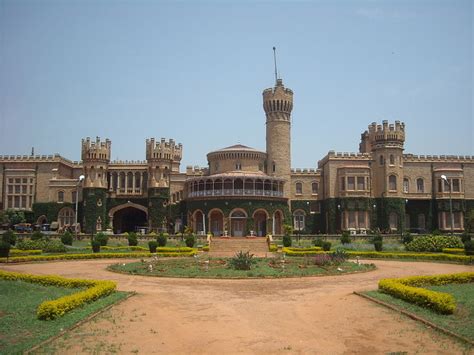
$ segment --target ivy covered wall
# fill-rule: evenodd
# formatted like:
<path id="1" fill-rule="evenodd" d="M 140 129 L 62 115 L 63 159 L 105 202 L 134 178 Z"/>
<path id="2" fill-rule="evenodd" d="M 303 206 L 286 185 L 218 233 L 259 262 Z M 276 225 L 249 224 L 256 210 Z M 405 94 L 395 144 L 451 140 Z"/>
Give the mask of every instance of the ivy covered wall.
<path id="1" fill-rule="evenodd" d="M 100 188 L 85 188 L 83 191 L 83 228 L 86 233 L 94 234 L 97 230 L 97 226 L 100 218 L 101 229 L 105 230 L 108 226 L 107 205 L 107 190 Z"/>
<path id="2" fill-rule="evenodd" d="M 149 225 L 152 229 L 156 229 L 167 228 L 169 223 L 170 214 L 169 197 L 169 188 L 149 188 L 148 191 L 148 219 Z"/>
<path id="3" fill-rule="evenodd" d="M 315 202 L 312 200 L 293 200 L 290 202 L 291 206 L 291 210 L 292 214 L 297 210 L 303 210 L 305 213 L 305 225 L 304 230 L 299 233 L 302 234 L 316 234 L 321 233 L 324 229 L 322 218 L 323 214 L 321 213 L 323 209 L 320 209 L 320 212 L 315 213 L 311 213 L 311 203 Z"/>

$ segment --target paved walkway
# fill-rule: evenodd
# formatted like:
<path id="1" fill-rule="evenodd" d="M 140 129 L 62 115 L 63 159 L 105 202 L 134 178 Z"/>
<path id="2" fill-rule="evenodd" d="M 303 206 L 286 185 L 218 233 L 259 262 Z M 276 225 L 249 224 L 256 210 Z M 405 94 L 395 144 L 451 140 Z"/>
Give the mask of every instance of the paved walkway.
<path id="1" fill-rule="evenodd" d="M 1 269 L 39 274 L 58 274 L 62 276 L 117 280 L 120 290 L 137 291 L 137 295 L 105 312 L 96 319 L 81 326 L 53 343 L 53 348 L 59 353 L 202 353 L 224 354 L 233 353 L 254 353 L 383 354 L 391 352 L 454 354 L 463 353 L 462 345 L 414 321 L 352 294 L 354 290 L 369 290 L 376 289 L 379 278 L 470 271 L 474 271 L 474 266 L 416 262 L 373 261 L 379 269 L 370 273 L 324 277 L 315 277 L 288 279 L 252 280 L 218 280 L 172 279 L 122 275 L 109 272 L 104 269 L 114 260 L 87 260 L 83 261 L 55 262 L 34 264 L 1 265 Z"/>

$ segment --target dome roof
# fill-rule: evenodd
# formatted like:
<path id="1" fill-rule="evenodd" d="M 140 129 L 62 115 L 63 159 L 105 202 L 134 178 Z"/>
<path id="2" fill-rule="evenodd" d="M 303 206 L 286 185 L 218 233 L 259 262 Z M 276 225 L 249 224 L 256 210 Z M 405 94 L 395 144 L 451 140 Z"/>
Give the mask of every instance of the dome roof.
<path id="1" fill-rule="evenodd" d="M 250 152 L 255 152 L 262 153 L 262 152 L 250 147 L 243 145 L 239 144 L 235 144 L 237 145 L 234 145 L 227 147 L 214 151 L 210 152 L 209 154 L 213 153 L 224 152 L 229 152 L 236 151 L 243 152 L 241 151 Z"/>

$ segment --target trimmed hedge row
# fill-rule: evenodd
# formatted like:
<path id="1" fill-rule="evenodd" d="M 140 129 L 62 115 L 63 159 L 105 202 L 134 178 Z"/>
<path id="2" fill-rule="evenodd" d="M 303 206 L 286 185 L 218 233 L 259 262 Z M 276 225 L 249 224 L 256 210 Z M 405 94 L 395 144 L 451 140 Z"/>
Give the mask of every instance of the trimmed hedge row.
<path id="1" fill-rule="evenodd" d="M 442 314 L 452 314 L 456 308 L 456 302 L 453 296 L 449 294 L 425 289 L 421 287 L 451 284 L 461 284 L 474 282 L 474 272 L 466 272 L 455 274 L 447 274 L 432 276 L 419 276 L 395 279 L 383 279 L 379 281 L 378 287 L 383 292 L 404 300 L 435 311 Z"/>
<path id="2" fill-rule="evenodd" d="M 286 254 L 288 256 L 311 256 L 320 254 L 324 254 L 327 252 L 322 251 L 320 247 L 319 250 L 302 251 L 297 249 L 298 248 L 283 247 L 282 250 L 282 252 Z"/>
<path id="3" fill-rule="evenodd" d="M 117 247 L 111 246 L 101 246 L 101 250 L 122 250 L 143 251 L 149 251 L 149 248 L 140 246 L 115 246 Z M 180 253 L 193 251 L 195 249 L 188 247 L 157 247 L 157 252 L 169 253 L 170 252 Z M 92 249 L 88 245 L 87 249 Z"/>
<path id="4" fill-rule="evenodd" d="M 15 249 L 11 249 L 10 252 L 10 256 L 19 256 L 34 255 L 38 255 L 42 254 L 42 250 L 25 250 Z"/>
<path id="5" fill-rule="evenodd" d="M 443 253 L 452 254 L 461 255 L 465 255 L 465 249 L 461 248 L 445 248 L 441 250 Z"/>
<path id="6" fill-rule="evenodd" d="M 470 256 L 439 253 L 414 253 L 392 252 L 361 251 L 346 251 L 347 255 L 351 258 L 358 256 L 362 258 L 387 259 L 404 259 L 427 260 L 443 261 L 456 262 L 466 264 L 470 264 L 474 263 L 474 258 Z M 290 250 L 293 248 L 283 248 L 282 251 L 288 256 L 308 256 L 322 254 L 331 252 L 317 251 L 298 251 Z"/>
<path id="7" fill-rule="evenodd" d="M 8 280 L 19 280 L 32 283 L 36 283 L 47 286 L 54 286 L 72 288 L 87 287 L 87 289 L 53 300 L 44 302 L 39 305 L 37 311 L 37 318 L 44 320 L 50 320 L 62 316 L 67 312 L 84 304 L 105 296 L 113 292 L 116 287 L 116 283 L 111 281 L 105 281 L 78 279 L 70 279 L 52 275 L 48 276 L 42 276 L 4 271 L 0 270 L 0 278 Z"/>
<path id="8" fill-rule="evenodd" d="M 297 252 L 308 252 L 321 251 L 323 250 L 322 247 L 315 246 L 313 247 L 300 248 L 298 247 L 289 247 L 286 248 L 284 249 L 292 251 Z"/>
<path id="9" fill-rule="evenodd" d="M 45 255 L 23 256 L 7 258 L 0 258 L 0 263 L 13 263 L 30 262 L 43 261 L 66 260 L 96 259 L 115 258 L 130 258 L 149 257 L 153 255 L 157 255 L 163 257 L 175 257 L 192 256 L 196 254 L 196 250 L 193 250 L 189 252 L 165 252 L 161 253 L 159 252 L 155 254 L 135 252 L 131 253 L 100 253 L 78 254 Z"/>

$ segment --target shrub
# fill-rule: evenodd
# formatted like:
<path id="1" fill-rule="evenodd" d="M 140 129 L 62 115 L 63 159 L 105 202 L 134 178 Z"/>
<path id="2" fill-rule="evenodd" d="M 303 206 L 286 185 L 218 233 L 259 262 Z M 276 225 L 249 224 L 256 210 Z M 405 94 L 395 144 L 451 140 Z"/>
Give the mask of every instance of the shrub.
<path id="1" fill-rule="evenodd" d="M 410 251 L 425 252 L 442 252 L 442 248 L 462 248 L 463 244 L 460 238 L 456 236 L 438 236 L 432 235 L 430 236 L 421 236 L 414 239 L 413 241 L 406 245 L 406 249 Z"/>
<path id="2" fill-rule="evenodd" d="M 465 253 L 467 255 L 474 255 L 474 242 L 470 240 L 464 243 Z"/>
<path id="3" fill-rule="evenodd" d="M 229 261 L 229 266 L 236 270 L 249 270 L 251 269 L 251 265 L 255 263 L 256 261 L 252 258 L 255 256 L 248 251 L 244 253 L 243 251 L 240 251 L 233 256 Z"/>
<path id="4" fill-rule="evenodd" d="M 332 262 L 332 257 L 328 254 L 319 254 L 315 256 L 314 260 L 314 264 L 317 266 L 326 266 L 331 264 Z"/>
<path id="5" fill-rule="evenodd" d="M 313 243 L 314 245 L 314 246 L 318 247 L 322 247 L 324 242 L 321 238 L 317 237 L 319 238 L 314 239 Z"/>
<path id="6" fill-rule="evenodd" d="M 133 232 L 130 232 L 127 238 L 129 246 L 136 246 L 138 245 L 138 241 L 137 234 Z"/>
<path id="7" fill-rule="evenodd" d="M 286 235 L 286 233 L 283 237 L 283 246 L 286 247 L 290 247 L 292 244 L 292 239 L 290 235 Z"/>
<path id="8" fill-rule="evenodd" d="M 164 233 L 160 233 L 158 237 L 157 238 L 157 242 L 160 247 L 162 247 L 166 246 L 167 242 L 167 238 Z"/>
<path id="9" fill-rule="evenodd" d="M 293 229 L 292 225 L 288 224 L 285 224 L 283 227 L 284 231 L 284 235 L 288 235 L 288 236 L 292 234 L 293 233 Z"/>
<path id="10" fill-rule="evenodd" d="M 158 246 L 158 243 L 155 241 L 152 241 L 148 242 L 148 244 L 150 253 L 156 253 L 156 250 Z"/>
<path id="11" fill-rule="evenodd" d="M 67 245 L 72 246 L 73 240 L 73 236 L 71 232 L 67 231 L 61 236 L 61 242 L 65 245 Z"/>
<path id="12" fill-rule="evenodd" d="M 465 232 L 461 235 L 461 239 L 463 243 L 468 242 L 466 241 L 471 241 L 471 234 L 470 236 L 469 232 Z"/>
<path id="13" fill-rule="evenodd" d="M 16 244 L 17 238 L 16 234 L 11 230 L 9 230 L 2 234 L 2 240 L 8 243 L 12 246 L 13 246 Z"/>
<path id="14" fill-rule="evenodd" d="M 344 250 L 345 249 L 339 248 L 331 254 L 332 262 L 335 264 L 340 264 L 344 262 L 348 259 L 349 254 Z"/>
<path id="15" fill-rule="evenodd" d="M 374 242 L 374 248 L 377 252 L 381 252 L 383 249 L 383 242 L 378 240 Z"/>
<path id="16" fill-rule="evenodd" d="M 51 240 L 44 242 L 44 243 L 42 248 L 43 252 L 55 253 L 59 253 L 66 252 L 66 250 L 67 250 L 65 246 L 61 241 L 57 240 Z"/>
<path id="17" fill-rule="evenodd" d="M 95 239 L 91 241 L 91 243 L 92 249 L 94 253 L 98 253 L 100 252 L 101 242 Z"/>
<path id="18" fill-rule="evenodd" d="M 194 245 L 196 241 L 194 235 L 191 234 L 191 235 L 186 236 L 185 242 L 186 246 L 192 248 Z"/>
<path id="19" fill-rule="evenodd" d="M 40 231 L 37 231 L 33 232 L 31 236 L 31 240 L 39 240 L 43 239 L 44 235 Z"/>
<path id="20" fill-rule="evenodd" d="M 19 240 L 16 246 L 18 249 L 23 250 L 41 250 L 43 249 L 46 242 L 47 241 L 41 240 L 30 240 L 22 239 L 20 240 Z"/>
<path id="21" fill-rule="evenodd" d="M 412 242 L 413 241 L 413 237 L 410 233 L 406 233 L 402 235 L 402 242 L 405 246 L 406 245 Z"/>
<path id="22" fill-rule="evenodd" d="M 332 245 L 331 242 L 327 241 L 324 241 L 322 244 L 322 249 L 325 251 L 330 251 Z"/>
<path id="23" fill-rule="evenodd" d="M 0 257 L 2 257 L 7 258 L 9 255 L 11 246 L 10 243 L 4 240 L 0 240 Z"/>
<path id="24" fill-rule="evenodd" d="M 340 240 L 342 244 L 350 244 L 351 242 L 351 240 L 350 235 L 348 231 L 344 231 L 341 236 Z"/>
<path id="25" fill-rule="evenodd" d="M 378 241 L 383 241 L 383 237 L 379 234 L 376 234 L 374 235 L 369 238 L 370 242 L 371 243 L 373 244 Z"/>
<path id="26" fill-rule="evenodd" d="M 433 230 L 431 234 L 434 236 L 440 236 L 442 234 L 440 230 L 436 229 L 434 230 Z"/>
<path id="27" fill-rule="evenodd" d="M 99 242 L 101 246 L 106 246 L 108 242 L 108 237 L 105 233 L 101 232 L 100 232 L 96 234 L 94 239 Z"/>

